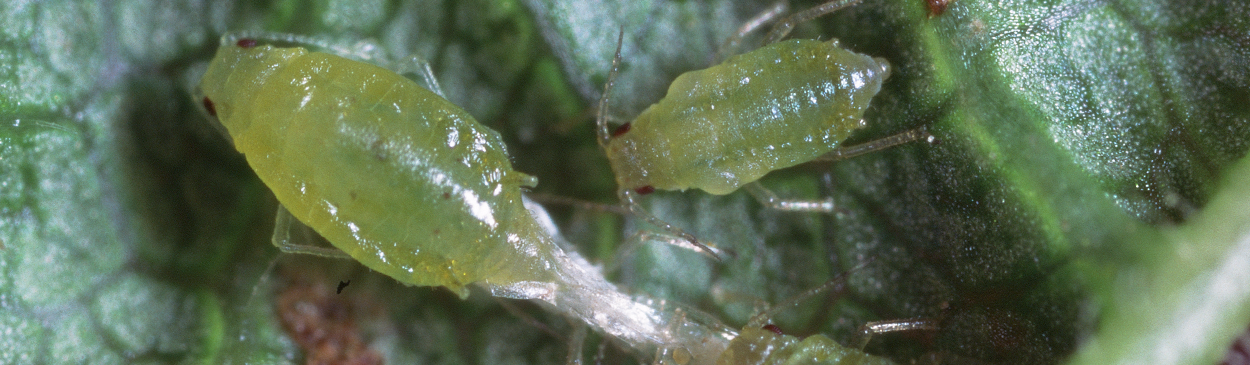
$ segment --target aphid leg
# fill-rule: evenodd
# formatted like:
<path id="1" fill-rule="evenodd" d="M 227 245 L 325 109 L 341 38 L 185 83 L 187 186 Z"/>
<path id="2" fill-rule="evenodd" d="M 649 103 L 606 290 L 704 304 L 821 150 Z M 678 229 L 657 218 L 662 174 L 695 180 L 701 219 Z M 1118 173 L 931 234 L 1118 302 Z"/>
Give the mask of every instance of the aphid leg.
<path id="1" fill-rule="evenodd" d="M 793 297 L 754 316 L 747 322 L 746 327 L 757 328 L 763 328 L 771 319 L 776 314 L 791 307 L 822 293 L 831 292 L 839 293 L 844 290 L 849 273 L 865 266 L 874 260 L 870 259 L 857 267 L 842 273 L 818 287 L 808 290 Z"/>
<path id="2" fill-rule="evenodd" d="M 621 56 L 621 52 L 623 41 L 623 25 L 618 34 L 618 42 L 609 75 L 604 87 L 604 91 L 599 101 L 596 116 L 598 143 L 606 151 L 608 143 L 611 137 L 606 118 L 607 112 L 607 103 L 610 97 L 610 93 L 618 73 Z"/>
<path id="3" fill-rule="evenodd" d="M 350 256 L 338 249 L 294 243 L 297 242 L 311 242 L 311 229 L 301 223 L 293 217 L 285 207 L 279 204 L 276 214 L 274 232 L 272 238 L 272 243 L 285 253 L 307 254 L 332 258 L 351 259 Z M 300 237 L 294 241 L 291 237 L 291 229 L 298 229 Z"/>
<path id="4" fill-rule="evenodd" d="M 582 350 L 587 334 L 586 325 L 574 324 L 575 329 L 568 339 L 568 352 L 566 360 L 566 365 L 582 365 Z"/>
<path id="5" fill-rule="evenodd" d="M 836 208 L 833 199 L 830 197 L 823 200 L 813 200 L 781 199 L 774 193 L 757 182 L 752 182 L 743 187 L 761 204 L 772 209 L 786 211 L 813 212 L 832 213 Z"/>
<path id="6" fill-rule="evenodd" d="M 719 261 L 723 261 L 723 257 L 718 254 L 718 251 L 698 241 L 693 235 L 662 220 L 649 213 L 639 204 L 635 201 L 634 196 L 635 192 L 633 190 L 625 189 L 618 193 L 622 204 L 626 206 L 632 214 L 641 219 L 664 230 L 670 235 L 678 237 L 687 241 L 695 246 L 700 250 L 707 253 Z"/>
<path id="7" fill-rule="evenodd" d="M 717 53 L 715 61 L 719 62 L 724 60 L 730 55 L 734 54 L 737 49 L 746 35 L 756 30 L 766 24 L 775 20 L 789 10 L 788 0 L 782 0 L 775 3 L 770 7 L 743 23 L 739 28 L 734 35 L 730 36 L 721 46 Z"/>
<path id="8" fill-rule="evenodd" d="M 905 319 L 868 322 L 859 328 L 859 334 L 854 340 L 850 347 L 861 350 L 865 348 L 873 335 L 905 331 L 923 330 L 934 331 L 938 329 L 936 321 L 930 319 L 920 318 Z"/>
<path id="9" fill-rule="evenodd" d="M 575 208 L 603 212 L 608 212 L 623 215 L 631 214 L 629 210 L 619 204 L 608 204 L 600 203 L 562 196 L 543 193 L 530 193 L 525 195 L 533 200 L 543 204 L 551 204 L 571 206 Z"/>
<path id="10" fill-rule="evenodd" d="M 846 7 L 854 5 L 862 0 L 834 0 L 793 14 L 785 18 L 776 24 L 767 37 L 764 44 L 769 44 L 781 40 L 792 31 L 795 26 L 802 23 L 833 12 Z"/>
<path id="11" fill-rule="evenodd" d="M 634 234 L 622 241 L 622 245 L 613 256 L 614 260 L 605 266 L 604 272 L 609 273 L 615 272 L 626 259 L 633 255 L 639 246 L 652 242 L 657 242 L 700 253 L 719 260 L 723 257 L 732 257 L 737 254 L 731 251 L 721 249 L 712 244 L 708 243 L 697 245 L 683 237 L 643 230 Z"/>
<path id="12" fill-rule="evenodd" d="M 928 132 L 927 127 L 921 127 L 853 146 L 839 148 L 812 160 L 829 162 L 847 159 L 864 154 L 894 147 L 906 143 L 919 140 L 924 140 L 929 143 L 936 143 L 936 138 Z"/>
<path id="13" fill-rule="evenodd" d="M 441 87 L 436 78 L 428 61 L 420 56 L 411 56 L 406 61 L 400 62 L 392 70 L 401 75 L 406 75 L 411 74 L 419 76 L 424 82 L 423 86 L 443 98 L 447 97 Z"/>

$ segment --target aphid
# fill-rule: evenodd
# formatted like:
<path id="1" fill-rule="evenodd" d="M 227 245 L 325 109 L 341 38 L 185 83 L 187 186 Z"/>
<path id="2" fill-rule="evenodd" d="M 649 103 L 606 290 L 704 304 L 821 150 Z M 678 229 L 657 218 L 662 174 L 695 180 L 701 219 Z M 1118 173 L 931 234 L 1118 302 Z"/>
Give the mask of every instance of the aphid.
<path id="1" fill-rule="evenodd" d="M 276 220 L 274 241 L 283 251 L 350 258 L 408 285 L 444 286 L 465 297 L 467 284 L 480 284 L 494 296 L 543 301 L 559 312 L 582 321 L 612 337 L 641 350 L 679 346 L 716 349 L 722 342 L 703 335 L 712 332 L 693 325 L 676 334 L 666 329 L 668 316 L 648 303 L 639 302 L 607 282 L 600 271 L 578 255 L 565 253 L 555 242 L 553 224 L 522 198 L 522 187 L 535 185 L 535 178 L 513 170 L 499 134 L 479 124 L 463 110 L 411 80 L 380 67 L 298 47 L 280 48 L 226 35 L 202 80 L 198 92 L 207 113 L 217 116 L 237 148 L 282 205 Z M 337 250 L 290 245 L 286 237 L 291 216 L 326 238 Z"/>
<path id="2" fill-rule="evenodd" d="M 513 170 L 499 134 L 479 124 L 467 112 L 409 79 L 375 65 L 299 48 L 278 48 L 247 38 L 236 40 L 226 37 L 200 83 L 205 109 L 216 115 L 253 169 L 291 215 L 326 238 L 334 247 L 370 268 L 410 285 L 444 286 L 464 296 L 468 284 L 481 281 L 500 287 L 528 282 L 551 282 L 552 273 L 539 269 L 549 265 L 556 246 L 522 204 L 522 187 L 536 185 L 536 178 Z M 291 251 L 333 255 L 294 247 L 284 247 Z"/>
<path id="3" fill-rule="evenodd" d="M 837 41 L 794 40 L 780 41 L 794 25 L 856 3 L 860 0 L 836 0 L 793 15 L 779 22 L 770 34 L 768 44 L 753 51 L 735 56 L 716 66 L 679 75 L 670 86 L 665 98 L 647 108 L 633 120 L 610 132 L 606 120 L 606 105 L 619 63 L 620 42 L 598 111 L 598 137 L 616 176 L 622 203 L 646 220 L 694 242 L 693 237 L 650 216 L 638 206 L 633 197 L 659 190 L 682 190 L 695 188 L 721 196 L 744 187 L 763 204 L 781 210 L 832 212 L 834 208 L 831 198 L 821 202 L 783 200 L 754 181 L 771 171 L 823 158 L 843 158 L 928 136 L 922 128 L 850 148 L 839 146 L 853 131 L 865 125 L 862 115 L 890 72 L 889 62 L 840 48 Z"/>

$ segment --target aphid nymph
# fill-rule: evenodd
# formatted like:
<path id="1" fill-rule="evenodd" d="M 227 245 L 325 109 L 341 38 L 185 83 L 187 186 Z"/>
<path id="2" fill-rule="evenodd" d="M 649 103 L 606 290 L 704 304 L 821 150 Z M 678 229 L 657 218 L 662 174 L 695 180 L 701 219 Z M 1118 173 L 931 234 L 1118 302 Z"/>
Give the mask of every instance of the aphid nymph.
<path id="1" fill-rule="evenodd" d="M 841 158 L 884 148 L 927 136 L 922 128 L 849 148 L 840 145 L 852 132 L 864 126 L 863 114 L 891 71 L 888 61 L 842 49 L 835 39 L 827 42 L 801 39 L 779 41 L 796 24 L 856 3 L 860 0 L 836 0 L 782 19 L 770 34 L 770 43 L 753 51 L 734 56 L 719 65 L 682 74 L 673 81 L 664 98 L 646 109 L 633 120 L 610 132 L 606 120 L 606 105 L 620 60 L 620 43 L 600 105 L 598 119 L 598 137 L 616 176 L 622 202 L 641 217 L 695 243 L 693 237 L 650 216 L 634 202 L 634 194 L 643 195 L 658 190 L 700 189 L 712 194 L 725 195 L 744 187 L 764 205 L 783 210 L 832 212 L 833 201 L 813 202 L 783 200 L 755 182 L 769 172 L 822 158 Z"/>

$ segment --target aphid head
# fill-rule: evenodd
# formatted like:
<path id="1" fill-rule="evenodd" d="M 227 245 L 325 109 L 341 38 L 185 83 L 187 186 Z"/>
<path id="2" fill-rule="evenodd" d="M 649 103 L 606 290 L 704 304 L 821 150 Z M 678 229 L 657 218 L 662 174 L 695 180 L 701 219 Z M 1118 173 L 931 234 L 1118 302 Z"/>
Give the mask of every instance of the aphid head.
<path id="1" fill-rule="evenodd" d="M 257 45 L 256 41 L 251 39 L 236 39 L 223 38 L 221 45 L 199 84 L 200 101 L 208 112 L 218 117 L 222 124 L 233 133 L 237 133 L 248 126 L 250 118 L 237 118 L 234 111 L 247 109 L 269 76 L 293 59 L 307 53 L 303 48 L 276 48 L 269 45 Z"/>

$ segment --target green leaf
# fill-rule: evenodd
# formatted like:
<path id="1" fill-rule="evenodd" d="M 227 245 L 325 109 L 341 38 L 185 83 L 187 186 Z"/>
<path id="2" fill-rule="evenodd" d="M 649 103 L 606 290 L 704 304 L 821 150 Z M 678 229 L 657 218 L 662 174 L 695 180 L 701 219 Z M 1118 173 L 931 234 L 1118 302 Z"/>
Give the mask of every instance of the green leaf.
<path id="1" fill-rule="evenodd" d="M 644 200 L 654 214 L 736 254 L 723 262 L 654 242 L 630 245 L 627 236 L 653 227 L 597 209 L 547 205 L 575 249 L 604 267 L 623 289 L 708 313 L 708 317 L 736 328 L 757 312 L 849 270 L 848 290 L 779 312 L 774 322 L 792 334 L 824 333 L 844 342 L 866 321 L 920 317 L 939 320 L 938 331 L 876 336 L 867 350 L 906 361 L 936 355 L 947 362 L 1072 363 L 1215 363 L 1250 320 L 1247 266 L 1250 120 L 1250 6 L 1239 3 L 954 0 L 937 16 L 921 0 L 868 1 L 800 26 L 791 37 L 840 39 L 842 47 L 889 60 L 893 72 L 865 117 L 870 124 L 847 143 L 858 143 L 926 125 L 940 143 L 916 143 L 830 164 L 810 164 L 772 173 L 762 183 L 785 197 L 833 198 L 842 210 L 832 215 L 778 212 L 762 208 L 746 193 L 659 192 Z M 575 0 L 170 2 L 126 0 L 110 3 L 9 1 L 0 6 L 0 328 L 0 363 L 294 362 L 317 353 L 281 320 L 300 313 L 282 298 L 301 298 L 325 313 L 343 314 L 298 322 L 361 340 L 392 363 L 563 363 L 574 324 L 529 303 L 494 300 L 477 291 L 464 302 L 442 289 L 408 288 L 350 262 L 280 255 L 269 244 L 274 200 L 233 149 L 198 111 L 189 95 L 222 33 L 244 29 L 306 34 L 340 45 L 373 44 L 391 57 L 419 56 L 431 61 L 448 98 L 505 135 L 518 169 L 540 177 L 539 193 L 614 203 L 615 181 L 594 140 L 591 116 L 611 64 L 619 30 L 624 30 L 621 70 L 609 107 L 621 123 L 661 98 L 676 75 L 713 64 L 724 41 L 742 22 L 771 5 L 732 1 L 592 1 Z M 590 357 L 604 339 L 592 335 L 582 351 Z M 758 34 L 746 38 L 744 50 L 759 44 Z M 609 358 L 629 355 L 609 344 Z M 795 0 L 791 12 L 816 4 Z"/>

